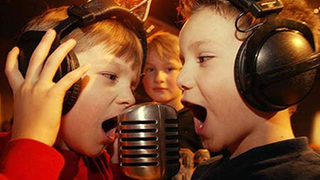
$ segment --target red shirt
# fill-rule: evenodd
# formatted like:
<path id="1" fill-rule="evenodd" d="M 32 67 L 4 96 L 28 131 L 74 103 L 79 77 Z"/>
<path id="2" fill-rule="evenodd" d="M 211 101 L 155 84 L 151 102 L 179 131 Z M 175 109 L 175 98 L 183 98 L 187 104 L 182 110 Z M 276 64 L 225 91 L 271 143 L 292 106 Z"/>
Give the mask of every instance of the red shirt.
<path id="1" fill-rule="evenodd" d="M 111 167 L 109 163 L 110 159 L 109 155 L 105 152 L 100 156 L 96 158 L 93 158 L 82 156 L 72 151 L 60 150 L 59 151 L 54 148 L 40 142 L 28 139 L 22 139 L 10 140 L 10 133 L 0 133 L 0 154 L 1 158 L 0 165 L 0 180 L 9 179 L 22 179 L 27 180 L 44 179 L 48 180 L 53 179 L 75 179 L 80 180 L 113 179 Z M 117 168 L 116 164 L 114 167 Z"/>
<path id="2" fill-rule="evenodd" d="M 0 166 L 0 179 L 23 179 L 27 180 L 44 179 L 58 179 L 60 173 L 64 164 L 64 160 L 62 155 L 58 151 L 51 147 L 37 141 L 32 140 L 28 139 L 18 139 L 10 141 L 10 134 L 6 133 L 0 133 L 0 153 L 1 157 Z"/>

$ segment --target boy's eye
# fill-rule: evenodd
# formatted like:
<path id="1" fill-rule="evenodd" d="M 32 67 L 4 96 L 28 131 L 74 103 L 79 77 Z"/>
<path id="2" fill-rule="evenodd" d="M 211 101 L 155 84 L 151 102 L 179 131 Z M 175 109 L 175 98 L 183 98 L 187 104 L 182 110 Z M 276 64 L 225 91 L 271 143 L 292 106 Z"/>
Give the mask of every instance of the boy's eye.
<path id="1" fill-rule="evenodd" d="M 176 71 L 180 71 L 181 69 L 181 67 L 171 67 L 166 69 L 167 72 Z"/>
<path id="2" fill-rule="evenodd" d="M 113 81 L 116 81 L 118 77 L 114 74 L 110 73 L 103 73 L 102 75 L 107 78 Z"/>
<path id="3" fill-rule="evenodd" d="M 154 68 L 146 68 L 146 70 L 144 71 L 149 72 L 153 72 L 154 70 Z"/>
<path id="4" fill-rule="evenodd" d="M 202 63 L 211 59 L 215 57 L 213 56 L 202 56 L 198 57 L 199 61 L 199 63 Z"/>

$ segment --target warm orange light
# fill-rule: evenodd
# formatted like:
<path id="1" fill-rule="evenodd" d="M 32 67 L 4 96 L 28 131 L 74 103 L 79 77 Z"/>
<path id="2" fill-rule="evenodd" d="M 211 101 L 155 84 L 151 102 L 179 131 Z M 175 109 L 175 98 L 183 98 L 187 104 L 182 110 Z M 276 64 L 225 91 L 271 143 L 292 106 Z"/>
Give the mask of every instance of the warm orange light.
<path id="1" fill-rule="evenodd" d="M 314 144 L 319 145 L 320 147 L 320 111 L 318 111 L 315 115 L 313 122 L 311 138 L 311 143 Z"/>
<path id="2" fill-rule="evenodd" d="M 130 9 L 140 3 L 142 0 L 115 0 L 115 2 L 123 6 L 128 8 L 129 9 Z"/>

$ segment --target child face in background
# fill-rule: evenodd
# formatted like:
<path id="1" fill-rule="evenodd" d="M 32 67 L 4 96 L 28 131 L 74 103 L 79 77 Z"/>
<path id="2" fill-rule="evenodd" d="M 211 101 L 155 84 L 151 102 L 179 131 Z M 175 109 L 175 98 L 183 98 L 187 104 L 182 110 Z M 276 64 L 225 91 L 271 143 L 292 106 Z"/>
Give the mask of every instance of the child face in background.
<path id="1" fill-rule="evenodd" d="M 203 8 L 195 12 L 186 23 L 183 28 L 180 35 L 180 48 L 182 59 L 184 63 L 183 67 L 177 81 L 178 85 L 183 91 L 182 102 L 186 105 L 193 111 L 194 115 L 195 130 L 202 138 L 204 147 L 214 152 L 218 152 L 226 148 L 232 148 L 237 146 L 246 139 L 250 139 L 249 137 L 257 132 L 256 125 L 257 121 L 255 115 L 244 102 L 238 93 L 234 79 L 234 63 L 237 52 L 242 42 L 236 38 L 236 32 L 234 19 L 223 17 L 209 8 Z"/>
<path id="2" fill-rule="evenodd" d="M 177 102 L 180 102 L 181 95 L 181 91 L 177 85 L 176 80 L 182 66 L 182 65 L 179 59 L 169 58 L 165 58 L 161 59 L 156 51 L 150 50 L 149 49 L 145 67 L 143 71 L 144 73 L 143 82 L 144 88 L 146 92 L 153 100 L 153 101 L 170 105 L 174 107 Z"/>
<path id="3" fill-rule="evenodd" d="M 135 103 L 135 99 L 132 92 L 136 85 L 138 78 L 137 80 L 138 69 L 133 70 L 131 67 L 133 61 L 129 62 L 126 62 L 122 59 L 116 57 L 112 54 L 106 52 L 101 45 L 96 45 L 88 50 L 77 54 L 80 64 L 90 64 L 91 68 L 82 79 L 82 89 L 79 97 L 74 107 L 63 118 L 61 128 L 60 135 L 64 142 L 66 149 L 71 149 L 82 154 L 90 156 L 98 156 L 103 152 L 106 146 L 114 141 L 115 135 L 116 116 L 127 107 Z"/>

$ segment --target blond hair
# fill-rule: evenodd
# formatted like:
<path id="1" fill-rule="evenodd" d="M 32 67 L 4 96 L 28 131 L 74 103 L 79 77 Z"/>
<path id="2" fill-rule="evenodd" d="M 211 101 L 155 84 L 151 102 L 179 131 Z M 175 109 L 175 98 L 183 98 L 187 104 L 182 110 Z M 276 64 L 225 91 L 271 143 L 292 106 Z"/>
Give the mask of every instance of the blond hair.
<path id="1" fill-rule="evenodd" d="M 148 37 L 147 41 L 148 43 L 148 51 L 155 51 L 161 60 L 170 59 L 180 60 L 179 55 L 179 40 L 178 36 L 172 34 L 168 32 L 160 31 L 159 31 Z"/>
<path id="2" fill-rule="evenodd" d="M 69 39 L 74 39 L 78 42 L 74 50 L 75 53 L 79 53 L 87 50 L 94 46 L 98 45 L 102 45 L 107 52 L 113 54 L 117 57 L 121 58 L 125 60 L 125 62 L 129 61 L 133 61 L 132 70 L 139 70 L 139 74 L 141 68 L 143 56 L 142 46 L 139 40 L 135 34 L 124 26 L 121 22 L 114 20 L 106 19 L 82 28 L 77 28 L 61 40 L 64 42 Z M 67 12 L 67 6 L 51 9 L 39 16 L 30 21 L 25 29 L 25 31 L 31 30 L 44 31 L 54 27 L 61 21 L 68 17 Z"/>

